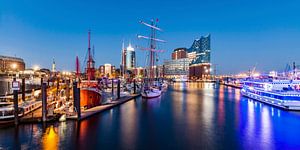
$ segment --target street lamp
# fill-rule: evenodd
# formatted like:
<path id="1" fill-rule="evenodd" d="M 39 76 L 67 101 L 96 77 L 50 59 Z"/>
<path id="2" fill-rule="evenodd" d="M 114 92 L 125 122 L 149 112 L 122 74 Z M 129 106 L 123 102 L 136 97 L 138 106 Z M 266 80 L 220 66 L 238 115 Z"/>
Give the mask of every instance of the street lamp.
<path id="1" fill-rule="evenodd" d="M 15 70 L 17 68 L 17 64 L 16 63 L 12 63 L 14 64 L 11 64 L 12 69 Z"/>
<path id="2" fill-rule="evenodd" d="M 40 69 L 41 68 L 37 65 L 35 65 L 34 67 L 33 65 L 33 70 L 36 71 Z"/>
<path id="3" fill-rule="evenodd" d="M 11 64 L 12 71 L 13 73 L 12 74 L 16 73 L 15 74 L 17 78 L 18 77 L 17 70 L 16 71 L 17 67 L 17 65 L 18 64 L 15 63 Z"/>

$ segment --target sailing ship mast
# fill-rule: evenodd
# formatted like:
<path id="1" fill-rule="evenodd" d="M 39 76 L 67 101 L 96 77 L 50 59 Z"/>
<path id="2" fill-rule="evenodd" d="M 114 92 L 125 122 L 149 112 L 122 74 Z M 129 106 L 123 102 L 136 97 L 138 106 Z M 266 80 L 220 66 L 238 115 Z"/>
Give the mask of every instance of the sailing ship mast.
<path id="1" fill-rule="evenodd" d="M 157 19 L 155 23 L 154 20 L 151 20 L 151 24 L 145 23 L 147 22 L 140 21 L 140 23 L 148 27 L 150 27 L 151 31 L 150 37 L 145 36 L 141 35 L 138 35 L 138 38 L 142 38 L 148 40 L 150 40 L 150 48 L 146 48 L 140 47 L 141 50 L 149 50 L 149 58 L 150 56 L 149 65 L 149 77 L 148 74 L 147 72 L 146 76 L 150 78 L 147 80 L 150 82 L 150 86 L 152 86 L 153 81 L 154 77 L 154 72 L 155 60 L 156 52 L 161 52 L 165 50 L 157 50 L 156 47 L 156 42 L 166 42 L 166 41 L 159 39 L 156 38 L 156 31 L 162 31 L 162 29 L 158 28 L 157 25 L 158 20 Z M 146 83 L 146 86 L 149 86 L 148 83 Z"/>
<path id="2" fill-rule="evenodd" d="M 94 62 L 93 57 L 91 53 L 90 39 L 90 35 L 91 33 L 89 29 L 88 36 L 88 58 L 86 72 L 88 80 L 88 81 L 96 79 L 95 78 L 95 66 L 94 68 L 95 60 Z"/>
<path id="3" fill-rule="evenodd" d="M 78 81 L 80 77 L 80 65 L 78 56 L 76 56 L 76 75 Z"/>

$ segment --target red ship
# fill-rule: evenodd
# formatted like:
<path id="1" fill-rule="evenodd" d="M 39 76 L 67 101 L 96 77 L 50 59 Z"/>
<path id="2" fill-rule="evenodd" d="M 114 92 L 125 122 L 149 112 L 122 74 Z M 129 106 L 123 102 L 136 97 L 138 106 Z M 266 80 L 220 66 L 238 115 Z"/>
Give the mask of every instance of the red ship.
<path id="1" fill-rule="evenodd" d="M 101 105 L 102 100 L 100 88 L 98 81 L 95 78 L 95 62 L 91 53 L 90 40 L 90 30 L 88 33 L 88 58 L 85 71 L 86 77 L 84 81 L 83 79 L 80 83 L 80 106 L 86 108 L 86 109 L 91 108 L 96 106 Z"/>

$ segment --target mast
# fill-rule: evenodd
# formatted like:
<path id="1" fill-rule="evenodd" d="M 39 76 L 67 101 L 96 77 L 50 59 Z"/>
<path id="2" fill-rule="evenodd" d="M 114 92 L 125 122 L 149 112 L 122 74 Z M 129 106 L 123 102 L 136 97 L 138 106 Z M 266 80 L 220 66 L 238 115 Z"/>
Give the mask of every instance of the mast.
<path id="1" fill-rule="evenodd" d="M 165 43 L 166 41 L 159 39 L 156 38 L 156 31 L 162 31 L 162 29 L 158 28 L 157 25 L 158 19 L 156 19 L 156 22 L 152 19 L 150 24 L 146 23 L 142 21 L 140 21 L 140 23 L 150 28 L 151 30 L 151 32 L 150 37 L 145 36 L 141 35 L 137 35 L 138 38 L 147 39 L 145 40 L 150 40 L 150 48 L 137 47 L 142 50 L 148 50 L 149 52 L 149 57 L 150 57 L 148 69 L 150 71 L 147 73 L 146 74 L 148 78 L 146 84 L 146 86 L 149 86 L 148 84 L 149 84 L 148 82 L 150 82 L 150 85 L 151 87 L 153 84 L 152 82 L 154 78 L 154 69 L 156 58 L 155 60 L 156 54 L 155 56 L 156 52 L 162 52 L 165 50 L 156 50 L 156 42 L 160 42 Z M 149 72 L 149 77 L 148 75 Z M 146 70 L 147 72 L 147 69 Z"/>
<path id="2" fill-rule="evenodd" d="M 296 64 L 297 63 L 293 62 L 293 79 L 297 78 L 296 77 Z"/>
<path id="3" fill-rule="evenodd" d="M 124 78 L 125 70 L 125 50 L 126 52 L 125 48 L 124 41 L 123 39 L 122 44 L 121 59 L 121 74 Z"/>
<path id="4" fill-rule="evenodd" d="M 88 59 L 87 63 L 86 72 L 88 80 L 88 81 L 96 79 L 95 78 L 95 70 L 94 63 L 95 63 L 93 59 L 93 57 L 91 53 L 90 37 L 91 33 L 89 29 L 88 34 Z"/>
<path id="5" fill-rule="evenodd" d="M 91 54 L 90 41 L 90 29 L 88 32 L 88 54 L 89 58 L 88 61 L 91 61 Z"/>
<path id="6" fill-rule="evenodd" d="M 149 70 L 150 76 L 150 83 L 151 85 L 154 77 L 154 69 L 153 71 L 154 63 L 154 55 L 155 57 L 154 51 L 150 51 L 150 67 L 149 65 L 150 72 Z M 150 45 L 150 49 L 155 49 L 155 41 L 152 39 L 155 39 L 155 32 L 154 28 L 151 28 L 151 32 Z M 151 22 L 151 26 L 154 27 L 156 26 L 154 26 L 154 22 L 152 19 Z"/>
<path id="7" fill-rule="evenodd" d="M 80 65 L 78 56 L 76 56 L 76 76 L 79 80 L 80 72 Z"/>

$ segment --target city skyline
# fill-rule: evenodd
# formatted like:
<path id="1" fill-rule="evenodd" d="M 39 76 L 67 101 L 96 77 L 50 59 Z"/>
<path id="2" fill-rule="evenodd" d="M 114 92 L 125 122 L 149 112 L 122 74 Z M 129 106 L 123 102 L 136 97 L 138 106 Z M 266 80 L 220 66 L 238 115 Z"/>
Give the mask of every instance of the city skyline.
<path id="1" fill-rule="evenodd" d="M 153 3 L 160 3 L 157 10 L 153 12 L 146 2 L 129 1 L 99 2 L 94 1 L 84 2 L 72 2 L 71 4 L 67 1 L 58 2 L 46 1 L 31 1 L 31 3 L 24 1 L 13 2 L 4 0 L 0 2 L 0 54 L 20 57 L 24 59 L 28 68 L 37 64 L 43 67 L 51 69 L 52 60 L 54 57 L 58 70 L 75 70 L 75 59 L 77 54 L 82 62 L 87 50 L 87 30 L 92 29 L 92 43 L 95 47 L 95 58 L 97 67 L 105 63 L 110 63 L 119 67 L 121 58 L 122 40 L 127 39 L 136 46 L 142 43 L 136 39 L 136 35 L 146 29 L 137 22 L 141 20 L 159 19 L 159 26 L 165 30 L 160 36 L 169 42 L 161 47 L 167 51 L 161 55 L 161 63 L 165 59 L 170 59 L 174 49 L 181 47 L 190 48 L 194 40 L 211 33 L 211 59 L 213 64 L 217 64 L 217 72 L 223 74 L 237 73 L 249 70 L 257 64 L 257 69 L 263 71 L 277 70 L 283 71 L 287 63 L 297 62 L 297 57 L 300 53 L 297 46 L 297 41 L 300 37 L 300 22 L 296 15 L 299 8 L 299 2 L 291 1 L 284 3 L 277 1 L 253 1 L 249 2 L 235 1 L 228 2 L 218 1 L 209 2 L 201 1 L 167 1 L 161 2 L 154 0 Z M 144 66 L 145 52 L 136 49 L 138 66 Z M 40 57 L 43 53 L 47 58 Z"/>

